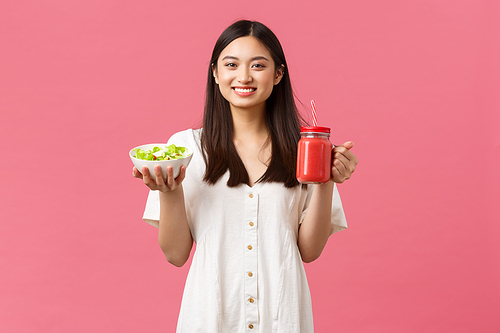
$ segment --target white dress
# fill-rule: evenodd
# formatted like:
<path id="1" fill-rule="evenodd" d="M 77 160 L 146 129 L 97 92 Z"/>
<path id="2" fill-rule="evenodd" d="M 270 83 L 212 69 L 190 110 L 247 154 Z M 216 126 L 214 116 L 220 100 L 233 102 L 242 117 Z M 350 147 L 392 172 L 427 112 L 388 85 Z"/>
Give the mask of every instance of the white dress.
<path id="1" fill-rule="evenodd" d="M 200 130 L 187 130 L 174 134 L 167 143 L 194 148 L 194 153 L 183 184 L 188 222 L 196 248 L 185 286 L 177 329 L 177 333 L 215 332 L 228 333 L 250 332 L 269 333 L 313 333 L 313 318 L 310 294 L 304 268 L 297 245 L 298 229 L 307 209 L 313 186 L 299 186 L 289 189 L 278 183 L 258 183 L 251 187 L 243 185 L 233 188 L 227 188 L 228 172 L 213 186 L 203 181 L 205 165 L 200 148 Z M 348 228 L 338 192 L 335 186 L 331 217 L 331 233 Z M 147 222 L 157 227 L 159 218 L 159 199 L 157 191 L 150 191 L 143 218 Z"/>

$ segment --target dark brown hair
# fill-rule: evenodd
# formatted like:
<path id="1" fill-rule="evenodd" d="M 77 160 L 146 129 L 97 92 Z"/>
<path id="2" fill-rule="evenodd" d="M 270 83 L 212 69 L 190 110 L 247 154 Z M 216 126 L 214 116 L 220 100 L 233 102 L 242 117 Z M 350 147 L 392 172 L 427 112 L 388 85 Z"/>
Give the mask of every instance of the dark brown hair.
<path id="1" fill-rule="evenodd" d="M 261 179 L 262 182 L 282 182 L 287 187 L 293 187 L 299 184 L 296 178 L 296 171 L 297 145 L 300 138 L 300 127 L 302 119 L 299 114 L 296 106 L 286 61 L 280 42 L 272 31 L 260 22 L 242 20 L 234 23 L 221 34 L 214 47 L 208 71 L 206 95 L 201 142 L 206 168 L 204 179 L 208 184 L 214 184 L 229 170 L 230 175 L 227 183 L 228 187 L 235 187 L 241 184 L 249 184 L 249 179 L 247 171 L 233 143 L 233 123 L 229 103 L 222 95 L 215 81 L 212 68 L 216 69 L 218 59 L 224 48 L 237 38 L 248 36 L 253 36 L 263 43 L 270 52 L 277 69 L 284 66 L 284 73 L 282 79 L 274 88 L 266 103 L 266 125 L 270 133 L 272 156 L 267 170 Z"/>

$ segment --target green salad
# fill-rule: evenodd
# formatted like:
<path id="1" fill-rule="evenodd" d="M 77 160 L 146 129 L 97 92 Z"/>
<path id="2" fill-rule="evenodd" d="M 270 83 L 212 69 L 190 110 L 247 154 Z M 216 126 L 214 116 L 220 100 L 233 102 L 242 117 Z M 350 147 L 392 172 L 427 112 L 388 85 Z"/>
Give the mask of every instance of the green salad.
<path id="1" fill-rule="evenodd" d="M 135 154 L 135 158 L 143 160 L 155 160 L 160 161 L 164 160 L 181 159 L 188 156 L 186 147 L 182 147 L 171 144 L 172 145 L 161 147 L 155 147 L 151 150 L 145 150 L 138 148 L 134 148 Z"/>

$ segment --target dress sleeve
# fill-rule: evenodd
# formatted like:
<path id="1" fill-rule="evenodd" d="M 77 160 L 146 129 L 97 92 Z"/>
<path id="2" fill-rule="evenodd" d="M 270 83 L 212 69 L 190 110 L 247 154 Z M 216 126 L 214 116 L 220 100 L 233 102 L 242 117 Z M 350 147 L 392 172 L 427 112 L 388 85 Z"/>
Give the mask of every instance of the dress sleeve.
<path id="1" fill-rule="evenodd" d="M 159 229 L 160 202 L 159 204 L 159 192 L 150 190 L 147 198 L 145 210 L 143 216 L 143 220 L 153 226 Z"/>
<path id="2" fill-rule="evenodd" d="M 338 189 L 335 183 L 334 188 L 331 215 L 331 229 L 330 233 L 333 234 L 333 233 L 347 229 L 347 223 L 340 196 Z"/>
<path id="3" fill-rule="evenodd" d="M 330 235 L 337 232 L 342 230 L 347 229 L 347 224 L 346 219 L 341 200 L 336 184 L 334 184 L 334 188 L 333 192 L 331 214 L 331 224 Z M 301 200 L 304 204 L 301 204 L 302 210 L 300 221 L 302 223 L 307 211 L 313 192 L 314 186 L 308 185 L 305 187 L 307 188 L 303 193 Z"/>
<path id="4" fill-rule="evenodd" d="M 159 228 L 160 205 L 159 198 L 159 192 L 150 190 L 146 203 L 145 210 L 143 216 L 143 220 L 153 226 Z M 175 134 L 168 140 L 167 145 L 174 144 L 181 146 L 192 146 L 192 142 L 190 142 L 189 137 L 192 136 L 192 130 L 186 130 Z"/>

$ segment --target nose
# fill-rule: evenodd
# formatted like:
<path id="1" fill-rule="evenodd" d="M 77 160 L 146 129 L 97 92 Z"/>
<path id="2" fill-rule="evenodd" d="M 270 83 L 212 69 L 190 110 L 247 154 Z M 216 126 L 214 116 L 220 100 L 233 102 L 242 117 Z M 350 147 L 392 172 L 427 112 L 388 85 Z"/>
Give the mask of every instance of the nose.
<path id="1" fill-rule="evenodd" d="M 241 83 L 247 83 L 251 81 L 252 79 L 251 74 L 249 68 L 244 67 L 246 66 L 241 66 L 238 70 L 237 80 Z"/>

